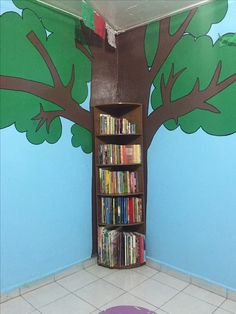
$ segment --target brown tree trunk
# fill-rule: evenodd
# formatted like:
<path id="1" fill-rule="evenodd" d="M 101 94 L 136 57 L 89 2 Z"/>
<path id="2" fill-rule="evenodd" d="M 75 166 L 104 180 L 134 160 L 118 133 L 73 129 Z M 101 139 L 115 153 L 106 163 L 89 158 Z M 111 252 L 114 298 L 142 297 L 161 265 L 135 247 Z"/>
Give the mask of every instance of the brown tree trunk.
<path id="1" fill-rule="evenodd" d="M 145 139 L 149 97 L 151 84 L 149 77 L 149 73 L 144 52 L 144 45 L 145 27 L 141 27 L 117 36 L 117 48 L 115 49 L 106 44 L 98 44 L 94 45 L 93 41 L 89 43 L 93 55 L 92 64 L 92 78 L 91 101 L 91 107 L 101 104 L 123 102 L 141 103 L 143 107 L 143 129 L 144 141 L 143 154 L 144 176 L 144 183 L 145 197 L 147 192 L 147 144 Z M 97 251 L 97 223 L 95 205 L 96 201 L 95 188 L 95 183 L 94 168 L 93 171 L 93 244 L 93 255 L 95 255 Z M 146 196 L 144 201 L 146 202 Z"/>

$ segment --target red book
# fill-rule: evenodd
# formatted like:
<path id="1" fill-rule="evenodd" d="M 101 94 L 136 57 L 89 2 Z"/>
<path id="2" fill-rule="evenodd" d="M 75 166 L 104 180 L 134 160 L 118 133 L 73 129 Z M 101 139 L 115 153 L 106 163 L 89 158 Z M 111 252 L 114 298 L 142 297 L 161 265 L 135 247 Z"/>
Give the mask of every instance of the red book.
<path id="1" fill-rule="evenodd" d="M 130 217 L 131 223 L 134 223 L 135 222 L 134 211 L 134 198 L 131 198 L 129 199 L 130 203 L 129 201 L 130 213 Z"/>

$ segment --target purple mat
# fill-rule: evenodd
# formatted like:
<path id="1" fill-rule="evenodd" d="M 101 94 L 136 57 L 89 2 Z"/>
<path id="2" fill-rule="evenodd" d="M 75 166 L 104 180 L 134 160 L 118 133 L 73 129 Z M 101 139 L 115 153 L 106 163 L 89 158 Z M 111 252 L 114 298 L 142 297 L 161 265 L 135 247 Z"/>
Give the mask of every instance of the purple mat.
<path id="1" fill-rule="evenodd" d="M 113 307 L 104 311 L 103 311 L 99 314 L 155 314 L 154 312 L 147 309 L 141 308 L 143 307 L 129 306 L 116 306 L 118 307 Z"/>

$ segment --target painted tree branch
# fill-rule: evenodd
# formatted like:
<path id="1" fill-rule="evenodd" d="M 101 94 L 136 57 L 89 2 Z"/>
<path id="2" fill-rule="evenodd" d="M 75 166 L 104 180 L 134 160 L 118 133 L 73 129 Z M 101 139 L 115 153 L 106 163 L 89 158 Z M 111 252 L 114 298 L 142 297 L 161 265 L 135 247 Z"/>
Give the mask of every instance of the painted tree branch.
<path id="1" fill-rule="evenodd" d="M 185 20 L 177 31 L 172 35 L 170 33 L 170 26 L 171 18 L 169 17 L 164 19 L 160 21 L 159 40 L 157 51 L 150 70 L 149 74 L 150 83 L 151 83 L 165 61 L 168 57 L 170 53 L 175 45 L 184 34 L 191 21 L 195 14 L 197 10 L 197 8 L 193 8 L 189 13 Z"/>
<path id="2" fill-rule="evenodd" d="M 46 64 L 50 72 L 54 82 L 54 86 L 62 84 L 62 83 L 56 68 L 52 60 L 47 51 L 40 41 L 36 34 L 32 31 L 26 35 L 29 40 L 38 51 L 42 57 Z"/>
<path id="3" fill-rule="evenodd" d="M 180 117 L 196 109 L 199 109 L 209 111 L 213 113 L 220 113 L 220 111 L 215 107 L 207 102 L 211 98 L 232 84 L 236 82 L 236 73 L 230 76 L 224 80 L 218 83 L 222 67 L 221 61 L 219 62 L 212 79 L 208 86 L 204 90 L 200 91 L 199 84 L 199 79 L 197 79 L 191 92 L 187 95 L 181 98 L 171 101 L 171 90 L 176 79 L 180 75 L 183 70 L 179 72 L 174 75 L 173 70 L 172 70 L 168 81 L 166 85 L 164 83 L 164 78 L 162 78 L 161 87 L 163 100 L 163 104 L 151 113 L 147 119 L 147 142 L 148 148 L 156 132 L 165 121 L 172 119 L 176 120 Z"/>
<path id="4" fill-rule="evenodd" d="M 56 117 L 60 116 L 64 117 L 85 128 L 91 131 L 92 129 L 92 122 L 91 113 L 80 107 L 78 103 L 72 98 L 71 93 L 74 84 L 75 74 L 74 64 L 72 70 L 71 77 L 69 82 L 65 87 L 63 84 L 56 69 L 56 68 L 46 50 L 41 43 L 36 35 L 31 31 L 27 36 L 28 38 L 39 52 L 47 65 L 50 72 L 52 76 L 54 82 L 54 86 L 52 86 L 42 83 L 34 81 L 21 78 L 6 76 L 0 76 L 0 89 L 20 91 L 32 94 L 55 104 L 62 108 L 64 110 L 60 110 L 42 113 L 42 109 L 38 117 L 41 121 L 39 122 L 38 129 L 43 125 L 43 121 L 47 123 L 47 129 L 49 129 L 51 121 Z"/>

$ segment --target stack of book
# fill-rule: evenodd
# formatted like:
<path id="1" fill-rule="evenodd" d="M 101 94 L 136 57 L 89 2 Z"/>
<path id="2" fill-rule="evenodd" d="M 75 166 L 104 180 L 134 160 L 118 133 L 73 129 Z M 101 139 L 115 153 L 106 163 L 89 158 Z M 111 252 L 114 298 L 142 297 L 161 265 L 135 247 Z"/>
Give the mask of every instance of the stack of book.
<path id="1" fill-rule="evenodd" d="M 119 260 L 119 241 L 120 235 L 118 231 L 116 230 L 111 230 L 109 231 L 103 227 L 99 227 L 98 230 L 98 261 L 101 263 L 110 267 L 113 267 L 118 266 Z"/>
<path id="2" fill-rule="evenodd" d="M 136 163 L 137 164 L 141 163 L 141 144 L 125 145 L 107 144 L 103 144 L 99 146 L 98 156 L 100 165 L 101 164 L 132 164 Z"/>
<path id="3" fill-rule="evenodd" d="M 106 224 L 127 224 L 138 223 L 142 222 L 142 198 L 134 197 L 101 197 L 101 223 Z"/>
<path id="4" fill-rule="evenodd" d="M 112 135 L 127 134 L 136 134 L 136 127 L 135 123 L 133 123 L 129 122 L 126 118 L 120 118 L 112 117 L 111 115 L 107 114 L 100 114 L 99 118 L 100 130 L 100 134 Z"/>
<path id="5" fill-rule="evenodd" d="M 124 232 L 120 234 L 122 237 L 121 242 L 123 242 L 124 253 L 123 260 L 121 260 L 122 265 L 126 266 L 144 263 L 146 259 L 145 254 L 145 237 L 143 234 L 135 232 Z"/>
<path id="6" fill-rule="evenodd" d="M 135 171 L 111 171 L 107 169 L 105 169 L 99 168 L 100 193 L 111 194 L 115 194 L 134 193 L 138 192 L 138 173 Z"/>
<path id="7" fill-rule="evenodd" d="M 126 267 L 138 264 L 142 264 L 146 261 L 145 250 L 145 235 L 137 232 L 122 232 L 118 230 L 108 230 L 104 227 L 98 227 L 98 261 L 102 264 L 111 267 L 119 267 L 126 266 Z"/>

